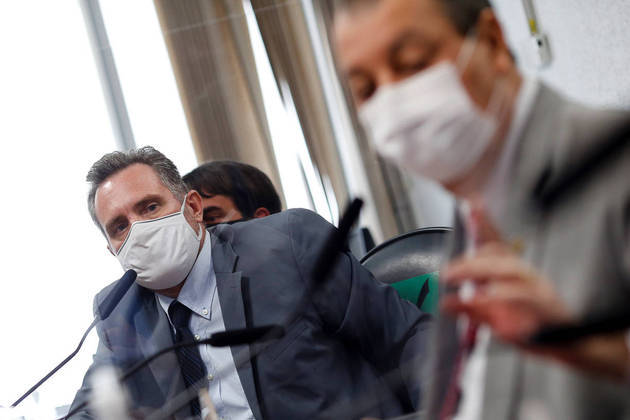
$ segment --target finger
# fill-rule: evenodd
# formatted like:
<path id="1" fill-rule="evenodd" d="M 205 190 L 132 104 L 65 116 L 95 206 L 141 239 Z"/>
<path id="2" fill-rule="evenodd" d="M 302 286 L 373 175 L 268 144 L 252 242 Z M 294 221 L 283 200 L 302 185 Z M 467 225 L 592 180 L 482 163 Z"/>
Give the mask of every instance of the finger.
<path id="1" fill-rule="evenodd" d="M 456 316 L 464 315 L 474 322 L 480 324 L 487 324 L 489 319 L 489 313 L 487 309 L 474 301 L 463 301 L 457 297 L 449 296 L 445 296 L 440 301 L 440 307 L 443 312 Z"/>
<path id="2" fill-rule="evenodd" d="M 444 296 L 441 300 L 448 305 L 472 309 L 481 310 L 484 308 L 495 308 L 501 305 L 506 306 L 529 306 L 533 308 L 537 306 L 537 293 L 529 287 L 523 287 L 522 285 L 506 284 L 497 284 L 476 289 L 474 295 L 464 298 L 460 295 L 456 293 L 451 293 Z"/>
<path id="3" fill-rule="evenodd" d="M 474 256 L 494 256 L 492 255 L 501 256 L 516 256 L 513 247 L 503 242 L 498 242 L 489 242 L 478 248 L 475 252 Z"/>
<path id="4" fill-rule="evenodd" d="M 497 242 L 501 240 L 501 235 L 498 229 L 495 227 L 488 214 L 483 203 L 479 201 L 472 202 L 470 214 L 471 219 L 470 222 L 476 244 L 479 246 L 489 242 Z"/>
<path id="5" fill-rule="evenodd" d="M 459 285 L 468 280 L 478 283 L 508 281 L 524 281 L 529 280 L 530 273 L 518 259 L 510 257 L 493 255 L 485 256 L 467 257 L 456 261 L 447 266 L 441 277 L 446 284 L 455 285 Z"/>
<path id="6" fill-rule="evenodd" d="M 486 297 L 481 296 L 467 301 L 462 301 L 452 297 L 442 300 L 441 305 L 442 310 L 455 316 L 464 315 L 474 322 L 480 324 L 488 325 L 497 336 L 508 341 L 518 340 L 526 336 L 539 327 L 541 321 L 536 311 L 522 296 L 506 298 Z"/>

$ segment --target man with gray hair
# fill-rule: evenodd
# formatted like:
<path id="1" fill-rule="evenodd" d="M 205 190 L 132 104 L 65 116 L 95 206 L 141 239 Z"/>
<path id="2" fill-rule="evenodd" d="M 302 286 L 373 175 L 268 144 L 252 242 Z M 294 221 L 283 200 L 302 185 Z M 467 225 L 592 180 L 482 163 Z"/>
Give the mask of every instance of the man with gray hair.
<path id="1" fill-rule="evenodd" d="M 90 379 L 97 368 L 110 363 L 123 370 L 160 350 L 178 343 L 207 338 L 215 332 L 279 324 L 286 326 L 286 334 L 262 349 L 256 345 L 215 348 L 207 345 L 184 348 L 157 358 L 125 381 L 135 415 L 143 418 L 167 407 L 179 394 L 205 387 L 220 418 L 244 419 L 261 418 L 357 418 L 365 416 L 395 416 L 418 408 L 419 378 L 409 366 L 421 359 L 429 317 L 409 302 L 401 300 L 393 288 L 379 283 L 347 252 L 340 252 L 327 279 L 312 279 L 319 250 L 334 227 L 309 210 L 296 209 L 232 225 L 222 224 L 205 230 L 202 198 L 196 190 L 188 190 L 172 162 L 150 146 L 135 150 L 107 154 L 92 166 L 87 178 L 91 185 L 87 202 L 91 215 L 124 270 L 135 269 L 138 278 L 109 317 L 98 324 L 99 346 L 72 409 L 89 400 Z M 178 419 L 201 416 L 202 408 L 195 397 L 174 415 Z M 306 285 L 318 280 L 304 308 L 299 307 Z M 111 289 L 110 285 L 95 297 L 95 312 Z M 76 415 L 81 418 L 92 418 L 88 407 Z"/>
<path id="2" fill-rule="evenodd" d="M 597 154 L 602 140 L 610 137 L 630 118 L 627 112 L 593 109 L 567 100 L 544 84 L 520 74 L 504 38 L 500 24 L 487 0 L 336 0 L 334 16 L 334 42 L 340 69 L 345 74 L 365 130 L 379 153 L 412 172 L 435 180 L 474 209 L 464 220 L 479 233 L 477 255 L 459 260 L 443 271 L 443 279 L 453 287 L 468 282 L 477 285 L 474 294 L 443 295 L 442 306 L 452 314 L 468 316 L 469 325 L 455 351 L 439 348 L 433 398 L 428 398 L 428 418 L 487 419 L 559 419 L 628 418 L 630 407 L 627 389 L 599 381 L 561 365 L 523 356 L 515 348 L 568 363 L 585 371 L 628 382 L 630 357 L 623 333 L 562 348 L 532 348 L 526 338 L 543 325 L 576 319 L 580 315 L 624 308 L 630 299 L 630 243 L 627 232 L 630 225 L 630 184 L 621 181 L 630 178 L 630 154 L 627 149 L 611 157 L 599 171 L 591 171 L 571 193 L 552 203 L 545 199 L 579 168 L 588 168 L 590 156 Z M 443 315 L 437 325 L 438 343 L 455 330 L 453 322 Z M 491 328 L 494 338 L 489 338 L 488 329 L 476 327 L 479 322 Z M 530 268 L 529 263 L 541 271 L 551 284 Z M 469 364 L 463 362 L 472 353 Z"/>

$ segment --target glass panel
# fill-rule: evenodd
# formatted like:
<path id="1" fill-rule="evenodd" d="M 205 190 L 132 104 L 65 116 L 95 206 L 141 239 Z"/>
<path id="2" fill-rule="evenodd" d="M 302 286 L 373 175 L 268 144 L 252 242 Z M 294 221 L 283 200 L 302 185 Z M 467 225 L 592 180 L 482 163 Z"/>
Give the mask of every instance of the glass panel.
<path id="1" fill-rule="evenodd" d="M 0 103 L 2 151 L 0 155 L 0 176 L 2 180 L 3 204 L 0 208 L 3 232 L 2 261 L 2 303 L 0 307 L 3 342 L 0 359 L 0 406 L 7 406 L 71 352 L 92 319 L 92 298 L 97 291 L 120 276 L 122 270 L 105 248 L 106 244 L 87 213 L 85 176 L 92 162 L 116 147 L 81 11 L 78 2 L 27 1 L 0 2 L 0 48 L 2 55 L 0 74 Z M 80 355 L 40 391 L 37 404 L 33 397 L 23 403 L 28 418 L 55 418 L 55 408 L 69 403 L 89 364 L 96 345 L 96 337 L 92 334 Z"/>
<path id="2" fill-rule="evenodd" d="M 197 161 L 194 152 L 172 69 L 153 2 L 146 0 L 129 2 L 124 0 L 109 0 L 100 2 L 104 21 L 119 75 L 135 139 L 137 146 L 152 145 L 173 159 L 181 173 L 185 174 L 197 166 Z"/>

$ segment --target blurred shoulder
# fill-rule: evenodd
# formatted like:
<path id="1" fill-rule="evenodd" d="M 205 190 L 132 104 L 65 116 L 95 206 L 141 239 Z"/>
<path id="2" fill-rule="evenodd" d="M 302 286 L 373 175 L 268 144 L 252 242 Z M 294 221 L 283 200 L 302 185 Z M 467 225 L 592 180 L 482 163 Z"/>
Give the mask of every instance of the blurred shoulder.
<path id="1" fill-rule="evenodd" d="M 238 223 L 231 225 L 235 232 L 271 229 L 287 233 L 295 229 L 308 229 L 312 227 L 325 228 L 332 228 L 332 225 L 319 215 L 311 210 L 299 208 L 285 210 L 263 218 L 254 219 L 244 222 Z"/>
<path id="2" fill-rule="evenodd" d="M 235 244 L 243 242 L 270 243 L 278 240 L 307 241 L 326 236 L 334 227 L 321 216 L 310 210 L 297 208 L 287 210 L 262 218 L 254 219 L 229 225 L 228 224 L 218 225 L 210 230 L 211 234 L 220 240 Z"/>

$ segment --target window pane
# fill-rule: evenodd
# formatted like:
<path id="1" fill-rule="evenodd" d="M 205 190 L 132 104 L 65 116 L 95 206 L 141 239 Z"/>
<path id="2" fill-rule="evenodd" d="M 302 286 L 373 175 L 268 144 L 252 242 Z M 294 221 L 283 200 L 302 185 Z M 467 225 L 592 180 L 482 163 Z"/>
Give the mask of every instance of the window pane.
<path id="1" fill-rule="evenodd" d="M 3 232 L 2 238 L 3 300 L 0 310 L 4 343 L 0 360 L 0 405 L 7 406 L 75 348 L 83 331 L 92 321 L 92 298 L 98 290 L 121 275 L 121 269 L 105 248 L 106 243 L 99 235 L 87 212 L 85 175 L 91 163 L 116 147 L 78 1 L 26 1 L 0 3 L 0 50 L 3 56 L 0 71 L 0 137 L 3 151 L 0 155 L 0 176 L 2 180 L 3 204 L 0 208 Z M 69 403 L 90 361 L 96 342 L 93 334 L 79 356 L 54 377 L 52 381 L 40 389 L 41 409 L 46 409 Z M 41 416 L 55 418 L 48 410 Z"/>

